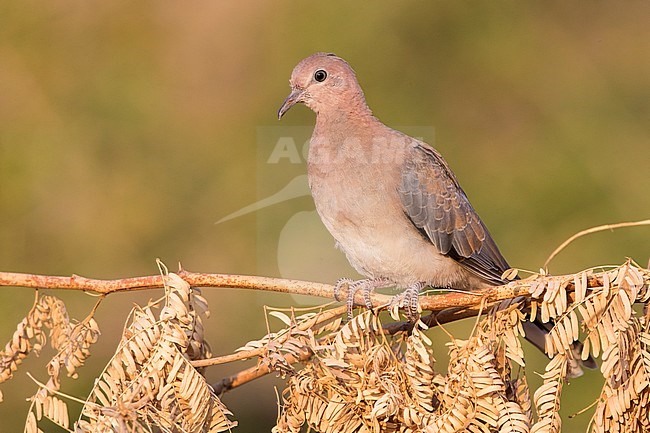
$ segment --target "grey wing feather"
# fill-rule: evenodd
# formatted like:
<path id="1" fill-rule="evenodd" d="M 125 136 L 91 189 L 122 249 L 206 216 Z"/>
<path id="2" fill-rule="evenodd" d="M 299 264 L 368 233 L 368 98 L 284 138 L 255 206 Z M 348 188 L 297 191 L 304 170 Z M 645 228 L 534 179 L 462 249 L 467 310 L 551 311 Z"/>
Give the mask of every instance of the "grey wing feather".
<path id="1" fill-rule="evenodd" d="M 509 267 L 483 223 L 471 205 L 460 185 L 442 157 L 432 148 L 425 144 L 416 142 L 411 157 L 407 159 L 403 168 L 401 185 L 399 191 L 400 196 L 405 213 L 414 225 L 435 245 L 439 252 L 456 260 L 463 266 L 481 278 L 496 285 L 503 283 L 501 276 Z"/>

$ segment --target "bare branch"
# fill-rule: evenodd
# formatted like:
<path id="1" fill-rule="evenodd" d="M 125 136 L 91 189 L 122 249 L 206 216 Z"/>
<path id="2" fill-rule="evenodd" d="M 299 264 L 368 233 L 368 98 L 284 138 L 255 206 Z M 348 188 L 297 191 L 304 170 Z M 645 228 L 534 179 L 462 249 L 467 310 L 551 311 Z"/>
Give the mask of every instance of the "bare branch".
<path id="1" fill-rule="evenodd" d="M 163 288 L 163 278 L 159 275 L 110 280 L 92 279 L 76 275 L 68 277 L 4 272 L 0 272 L 0 286 L 6 286 L 66 290 L 78 290 L 106 295 L 116 292 Z M 197 273 L 183 270 L 176 273 L 193 287 L 204 287 L 249 289 L 315 296 L 334 299 L 334 286 L 328 284 L 288 279 L 255 276 Z M 477 306 L 484 302 L 488 304 L 519 296 L 530 296 L 530 291 L 525 279 L 508 284 L 466 292 L 453 291 L 448 293 L 421 297 L 420 303 L 423 310 L 440 311 L 451 308 L 468 308 Z M 370 299 L 373 307 L 388 306 L 391 296 L 371 292 Z M 602 284 L 595 275 L 589 279 L 589 287 L 596 287 Z M 365 305 L 363 294 L 359 292 L 355 297 L 355 305 Z M 346 293 L 341 293 L 342 298 L 346 298 Z"/>
<path id="2" fill-rule="evenodd" d="M 243 351 L 219 357 L 192 361 L 193 367 L 206 367 L 206 366 L 222 364 L 235 361 L 248 359 L 262 355 L 267 351 L 266 347 L 260 347 L 260 348 Z M 296 326 L 296 330 L 303 331 L 337 318 L 346 312 L 347 307 L 339 307 L 323 311 L 312 318 L 303 322 Z M 289 332 L 282 337 L 275 339 L 276 343 L 284 343 L 291 335 Z"/>
<path id="3" fill-rule="evenodd" d="M 211 385 L 216 394 L 220 395 L 240 386 L 271 373 L 269 366 L 265 365 L 257 365 L 238 372 L 230 376 L 226 377 Z M 303 362 L 309 359 L 313 354 L 310 351 L 299 358 L 289 354 L 285 355 L 285 359 L 289 365 L 299 362 Z"/>

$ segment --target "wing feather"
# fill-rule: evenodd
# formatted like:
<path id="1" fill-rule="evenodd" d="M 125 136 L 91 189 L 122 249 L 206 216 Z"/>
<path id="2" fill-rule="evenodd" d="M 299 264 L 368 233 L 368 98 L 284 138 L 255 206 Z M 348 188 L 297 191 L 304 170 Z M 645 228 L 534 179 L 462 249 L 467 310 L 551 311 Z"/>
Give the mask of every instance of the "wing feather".
<path id="1" fill-rule="evenodd" d="M 415 141 L 412 157 L 407 159 L 403 168 L 401 185 L 399 191 L 404 211 L 415 227 L 419 230 L 435 245 L 439 252 L 456 260 L 467 269 L 483 279 L 496 285 L 504 283 L 500 276 L 510 267 L 500 252 L 485 226 L 473 208 L 455 177 L 440 154 L 428 145 Z"/>

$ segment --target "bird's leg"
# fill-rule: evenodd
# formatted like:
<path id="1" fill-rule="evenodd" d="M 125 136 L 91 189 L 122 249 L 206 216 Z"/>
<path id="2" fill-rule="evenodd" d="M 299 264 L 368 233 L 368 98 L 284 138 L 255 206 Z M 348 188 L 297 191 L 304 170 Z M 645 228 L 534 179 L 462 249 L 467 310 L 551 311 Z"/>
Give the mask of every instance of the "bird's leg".
<path id="1" fill-rule="evenodd" d="M 378 288 L 382 288 L 390 286 L 391 282 L 386 278 L 378 277 L 378 278 L 363 280 L 364 284 L 360 285 L 357 289 L 358 291 L 359 289 L 363 290 L 363 296 L 365 305 L 368 309 L 372 309 L 373 307 L 370 297 L 370 293 L 374 290 Z"/>
<path id="2" fill-rule="evenodd" d="M 353 280 L 349 278 L 343 277 L 338 280 L 334 288 L 334 297 L 336 301 L 341 301 L 340 296 L 341 288 L 344 286 L 348 286 L 348 290 L 353 281 Z"/>
<path id="3" fill-rule="evenodd" d="M 408 287 L 401 293 L 392 298 L 389 308 L 396 305 L 401 308 L 405 309 L 407 317 L 412 321 L 416 321 L 419 315 L 419 293 L 426 285 L 425 283 L 419 282 Z"/>
<path id="4" fill-rule="evenodd" d="M 347 285 L 348 287 L 347 301 L 348 313 L 348 318 L 351 318 L 354 305 L 354 296 L 358 290 L 363 290 L 364 302 L 367 308 L 372 309 L 372 304 L 370 298 L 370 294 L 374 289 L 391 286 L 391 282 L 385 278 L 380 277 L 378 278 L 366 279 L 355 281 L 354 282 L 348 278 L 343 278 L 339 279 L 335 287 L 334 292 L 335 299 L 339 301 L 340 291 L 343 285 Z"/>

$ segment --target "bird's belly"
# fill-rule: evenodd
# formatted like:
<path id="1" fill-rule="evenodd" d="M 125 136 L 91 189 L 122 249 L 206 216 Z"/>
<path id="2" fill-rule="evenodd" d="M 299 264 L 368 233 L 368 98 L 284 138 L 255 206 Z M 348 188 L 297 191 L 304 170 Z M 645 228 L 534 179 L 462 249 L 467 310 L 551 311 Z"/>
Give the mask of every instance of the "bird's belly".
<path id="1" fill-rule="evenodd" d="M 351 265 L 361 274 L 370 278 L 387 278 L 401 288 L 422 282 L 438 287 L 453 287 L 466 290 L 467 273 L 453 260 L 440 254 L 432 243 L 423 237 L 408 220 L 401 211 L 382 205 L 370 206 L 360 197 L 352 203 L 343 203 L 345 197 L 337 196 L 325 203 L 317 201 L 317 209 L 324 224 L 336 240 L 339 247 L 346 255 Z"/>
<path id="2" fill-rule="evenodd" d="M 387 177 L 388 172 L 395 169 L 395 165 L 381 164 L 364 164 L 362 160 L 347 158 L 345 164 L 331 164 L 321 165 L 319 161 L 312 160 L 308 165 L 309 183 L 317 210 L 325 226 L 336 240 L 339 247 L 346 255 L 351 265 L 362 275 L 372 278 L 387 278 L 398 286 L 405 287 L 422 282 L 438 287 L 453 287 L 459 289 L 469 289 L 468 282 L 474 279 L 455 261 L 439 253 L 435 246 L 419 232 L 405 214 L 395 185 L 385 180 L 400 176 L 397 172 Z"/>

